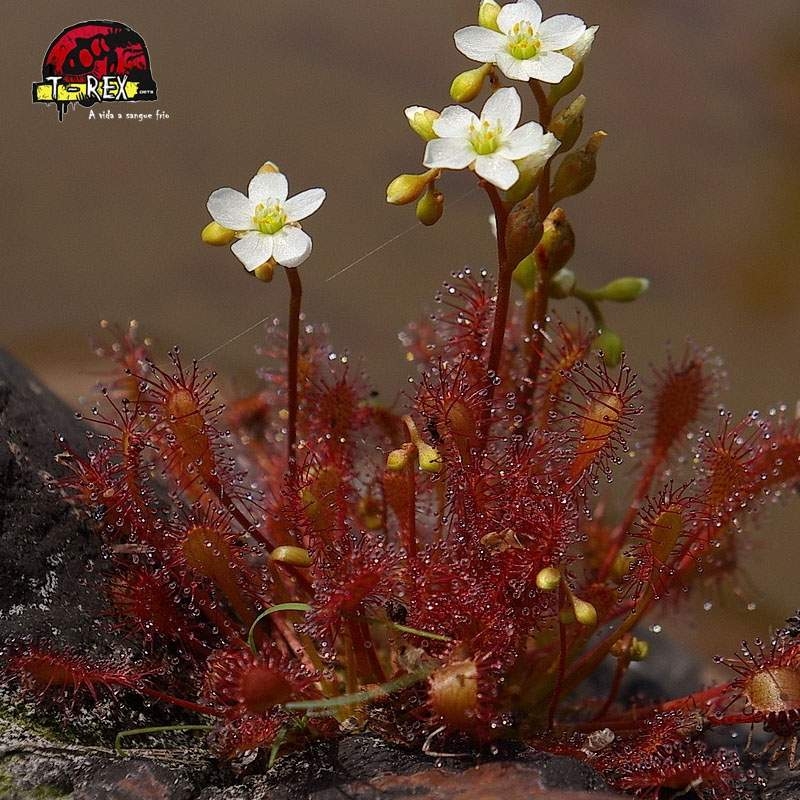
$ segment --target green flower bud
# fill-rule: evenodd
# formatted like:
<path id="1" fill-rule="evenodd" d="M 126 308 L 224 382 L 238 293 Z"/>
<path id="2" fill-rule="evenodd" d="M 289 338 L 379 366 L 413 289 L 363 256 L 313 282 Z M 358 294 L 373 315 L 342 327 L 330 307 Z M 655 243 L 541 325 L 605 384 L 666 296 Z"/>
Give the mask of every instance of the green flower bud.
<path id="1" fill-rule="evenodd" d="M 536 577 L 536 585 L 540 590 L 549 592 L 557 589 L 561 580 L 561 572 L 556 568 L 550 566 L 539 571 Z"/>
<path id="2" fill-rule="evenodd" d="M 299 567 L 308 567 L 312 565 L 312 560 L 308 551 L 302 548 L 294 546 L 278 546 L 269 555 L 271 561 Z"/>
<path id="3" fill-rule="evenodd" d="M 535 291 L 538 279 L 538 269 L 533 253 L 519 262 L 513 273 L 513 279 L 526 293 Z"/>
<path id="4" fill-rule="evenodd" d="M 593 344 L 593 350 L 602 352 L 604 363 L 610 367 L 616 367 L 619 363 L 621 359 L 623 348 L 623 344 L 621 339 L 617 334 L 610 330 L 605 330 L 596 337 Z"/>
<path id="5" fill-rule="evenodd" d="M 478 17 L 478 25 L 500 33 L 500 30 L 497 24 L 497 17 L 502 7 L 494 0 L 482 0 L 479 8 Z"/>
<path id="6" fill-rule="evenodd" d="M 647 641 L 641 640 L 634 637 L 630 647 L 630 661 L 639 662 L 645 660 L 649 654 L 649 645 Z"/>
<path id="7" fill-rule="evenodd" d="M 570 592 L 570 597 L 572 604 L 575 617 L 579 624 L 588 627 L 593 627 L 597 625 L 598 617 L 595 607 L 590 603 L 574 596 Z"/>
<path id="8" fill-rule="evenodd" d="M 485 64 L 480 67 L 463 72 L 456 76 L 453 81 L 450 88 L 450 95 L 455 102 L 462 103 L 471 102 L 480 94 L 485 80 L 492 70 L 492 64 Z"/>
<path id="9" fill-rule="evenodd" d="M 418 455 L 418 464 L 420 469 L 425 472 L 438 473 L 442 470 L 443 464 L 440 453 L 433 447 L 421 440 L 417 445 Z"/>
<path id="10" fill-rule="evenodd" d="M 635 277 L 623 277 L 614 280 L 592 293 L 597 300 L 603 300 L 615 302 L 631 302 L 635 300 L 649 288 L 649 280 L 645 278 Z"/>
<path id="11" fill-rule="evenodd" d="M 433 123 L 439 118 L 440 114 L 434 110 L 419 106 L 412 106 L 405 109 L 405 114 L 411 129 L 421 137 L 425 142 L 438 138 L 433 129 Z"/>
<path id="12" fill-rule="evenodd" d="M 553 276 L 566 265 L 574 253 L 576 237 L 563 209 L 555 208 L 544 221 L 544 229 L 541 239 L 533 252 L 538 267 Z"/>
<path id="13" fill-rule="evenodd" d="M 426 191 L 419 200 L 416 207 L 416 215 L 418 220 L 424 225 L 431 226 L 440 220 L 443 214 L 444 206 L 444 195 L 435 189 L 434 183 L 430 183 Z"/>
<path id="14" fill-rule="evenodd" d="M 553 120 L 550 126 L 550 130 L 561 143 L 557 153 L 565 153 L 572 149 L 582 132 L 586 99 L 585 95 L 579 95 L 571 104 L 560 112 Z"/>
<path id="15" fill-rule="evenodd" d="M 409 466 L 416 449 L 412 443 L 406 443 L 401 448 L 391 451 L 387 458 L 387 463 L 386 467 L 388 471 L 398 472 L 403 470 Z"/>
<path id="16" fill-rule="evenodd" d="M 394 179 L 388 186 L 386 192 L 386 199 L 389 204 L 402 205 L 417 201 L 427 189 L 429 183 L 439 175 L 439 170 L 431 169 L 424 173 L 418 174 L 403 174 Z"/>
<path id="17" fill-rule="evenodd" d="M 576 283 L 576 277 L 573 271 L 565 267 L 557 272 L 551 279 L 549 287 L 549 296 L 555 299 L 562 299 L 571 296 Z"/>
<path id="18" fill-rule="evenodd" d="M 538 216 L 537 199 L 532 195 L 530 195 L 513 207 L 508 217 L 505 232 L 505 242 L 508 264 L 516 266 L 522 260 L 533 252 L 542 237 L 543 225 Z"/>
<path id="19" fill-rule="evenodd" d="M 204 243 L 215 246 L 222 246 L 230 244 L 235 238 L 235 232 L 225 227 L 214 221 L 212 221 L 205 226 L 201 233 L 201 238 Z"/>
<path id="20" fill-rule="evenodd" d="M 553 184 L 551 198 L 554 203 L 583 191 L 590 186 L 594 179 L 596 172 L 596 155 L 603 140 L 607 135 L 604 131 L 598 131 L 593 134 L 581 150 L 567 154 L 559 166 Z"/>

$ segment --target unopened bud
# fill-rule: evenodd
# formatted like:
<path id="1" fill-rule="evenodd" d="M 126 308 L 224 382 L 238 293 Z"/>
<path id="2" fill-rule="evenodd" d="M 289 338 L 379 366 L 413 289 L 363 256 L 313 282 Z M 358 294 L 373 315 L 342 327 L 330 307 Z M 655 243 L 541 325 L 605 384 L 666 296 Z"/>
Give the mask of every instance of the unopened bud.
<path id="1" fill-rule="evenodd" d="M 526 293 L 534 291 L 537 287 L 538 275 L 538 269 L 533 253 L 520 261 L 514 270 L 513 275 L 514 280 Z"/>
<path id="2" fill-rule="evenodd" d="M 583 127 L 586 99 L 585 95 L 579 95 L 572 103 L 560 112 L 553 120 L 549 129 L 560 142 L 558 153 L 565 153 L 572 149 L 580 135 Z"/>
<path id="3" fill-rule="evenodd" d="M 312 565 L 312 560 L 308 551 L 302 548 L 294 546 L 278 546 L 270 554 L 270 559 L 274 562 L 300 567 L 308 567 Z"/>
<path id="4" fill-rule="evenodd" d="M 435 473 L 439 473 L 443 465 L 440 454 L 436 449 L 427 443 L 421 442 L 418 446 L 418 463 L 421 470 L 426 472 Z"/>
<path id="5" fill-rule="evenodd" d="M 235 232 L 225 227 L 214 221 L 212 221 L 205 226 L 201 233 L 201 238 L 204 243 L 215 246 L 221 246 L 230 244 L 235 238 Z"/>
<path id="6" fill-rule="evenodd" d="M 417 203 L 416 210 L 417 219 L 424 225 L 431 226 L 440 220 L 443 214 L 444 208 L 444 195 L 435 189 L 434 183 L 431 183 Z"/>
<path id="7" fill-rule="evenodd" d="M 440 172 L 436 169 L 432 169 L 420 174 L 403 174 L 394 179 L 387 187 L 386 196 L 387 203 L 398 205 L 402 205 L 417 201 L 427 189 L 429 183 L 437 177 Z"/>
<path id="8" fill-rule="evenodd" d="M 534 256 L 538 267 L 547 274 L 554 275 L 566 265 L 574 253 L 575 247 L 575 239 L 574 232 L 563 209 L 557 208 L 552 211 L 544 221 L 542 237 L 534 251 Z"/>
<path id="9" fill-rule="evenodd" d="M 501 31 L 497 24 L 497 17 L 502 7 L 494 0 L 482 0 L 479 8 L 478 17 L 478 24 L 481 26 L 497 32 Z"/>
<path id="10" fill-rule="evenodd" d="M 559 166 L 554 180 L 551 198 L 554 203 L 583 191 L 590 186 L 594 179 L 596 172 L 596 155 L 603 140 L 607 135 L 604 131 L 598 131 L 593 134 L 581 150 L 567 154 Z"/>
<path id="11" fill-rule="evenodd" d="M 433 123 L 439 118 L 440 114 L 434 110 L 419 106 L 412 106 L 405 109 L 405 114 L 411 129 L 425 141 L 429 141 L 438 138 L 433 129 Z"/>
<path id="12" fill-rule="evenodd" d="M 441 471 L 443 464 L 439 452 L 433 447 L 423 440 L 413 420 L 410 416 L 406 415 L 401 418 L 408 431 L 414 447 L 416 448 L 419 467 L 422 471 L 436 473 Z"/>
<path id="13" fill-rule="evenodd" d="M 406 443 L 401 448 L 391 451 L 387 458 L 387 470 L 395 472 L 404 470 L 410 465 L 411 461 L 415 454 L 416 449 L 412 443 Z"/>
<path id="14" fill-rule="evenodd" d="M 616 367 L 620 362 L 623 350 L 623 344 L 621 339 L 617 334 L 610 330 L 604 330 L 601 334 L 596 337 L 593 344 L 593 349 L 602 353 L 603 361 L 608 367 Z"/>
<path id="15" fill-rule="evenodd" d="M 471 102 L 480 94 L 485 80 L 493 68 L 491 64 L 485 64 L 480 67 L 463 72 L 457 75 L 453 80 L 450 89 L 450 95 L 453 100 L 459 103 Z"/>
<path id="16" fill-rule="evenodd" d="M 634 637 L 630 649 L 630 661 L 639 662 L 645 660 L 649 654 L 649 645 L 647 641 L 641 640 Z"/>
<path id="17" fill-rule="evenodd" d="M 275 163 L 270 161 L 267 161 L 258 169 L 257 174 L 271 174 L 280 173 L 280 169 Z"/>
<path id="18" fill-rule="evenodd" d="M 575 617 L 578 623 L 587 627 L 593 627 L 597 625 L 598 617 L 595 607 L 590 603 L 574 596 L 570 595 L 572 605 Z"/>
<path id="19" fill-rule="evenodd" d="M 557 589 L 561 581 L 561 573 L 556 567 L 548 567 L 540 570 L 536 577 L 536 585 L 540 590 L 549 592 Z"/>
<path id="20" fill-rule="evenodd" d="M 268 283 L 272 281 L 274 274 L 276 263 L 273 259 L 269 259 L 269 260 L 255 269 L 252 274 L 261 281 Z"/>
<path id="21" fill-rule="evenodd" d="M 631 302 L 635 300 L 649 288 L 649 280 L 645 278 L 635 277 L 622 277 L 614 280 L 592 293 L 596 299 L 617 302 Z"/>
<path id="22" fill-rule="evenodd" d="M 562 299 L 571 296 L 576 283 L 576 277 L 573 271 L 568 268 L 564 267 L 557 272 L 551 279 L 549 287 L 549 296 L 555 299 Z"/>
<path id="23" fill-rule="evenodd" d="M 543 231 L 543 225 L 538 215 L 537 200 L 534 195 L 530 195 L 515 205 L 508 216 L 505 232 L 505 241 L 507 258 L 510 265 L 515 266 L 526 257 L 531 254 L 541 239 Z"/>

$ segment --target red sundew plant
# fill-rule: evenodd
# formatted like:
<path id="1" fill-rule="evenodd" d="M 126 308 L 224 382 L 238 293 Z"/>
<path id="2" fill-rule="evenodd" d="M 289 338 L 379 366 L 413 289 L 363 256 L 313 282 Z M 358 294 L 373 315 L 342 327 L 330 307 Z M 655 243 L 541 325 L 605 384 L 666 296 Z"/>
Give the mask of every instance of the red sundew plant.
<path id="1" fill-rule="evenodd" d="M 544 21 L 533 0 L 499 4 L 483 0 L 478 24 L 455 33 L 458 49 L 482 65 L 456 77 L 450 91 L 456 102 L 472 102 L 487 85 L 491 92 L 480 118 L 461 106 L 406 109 L 410 127 L 426 141 L 425 173 L 397 177 L 387 189 L 389 203 L 412 203 L 423 224 L 437 223 L 445 205 L 438 183 L 446 169 L 471 169 L 491 204 L 497 236 L 497 279 L 465 269 L 444 286 L 435 313 L 400 336 L 418 376 L 416 396 L 392 408 L 375 402 L 364 379 L 330 349 L 324 330 L 301 324 L 300 264 L 311 254 L 311 240 L 298 224 L 321 206 L 325 192 L 314 188 L 289 199 L 286 177 L 269 161 L 252 180 L 247 196 L 228 188 L 211 194 L 205 242 L 228 245 L 255 277 L 268 283 L 281 265 L 290 285 L 289 332 L 269 329 L 263 391 L 222 405 L 211 373 L 171 352 L 169 366 L 159 368 L 133 331 L 115 331 L 108 353 L 118 369 L 92 419 L 100 431 L 87 458 L 71 453 L 66 488 L 78 507 L 92 511 L 116 569 L 106 591 L 115 622 L 150 653 L 146 664 L 92 664 L 85 656 L 44 648 L 14 653 L 6 666 L 24 691 L 73 703 L 111 687 L 142 694 L 198 714 L 212 753 L 227 759 L 260 748 L 272 753 L 358 727 L 438 752 L 514 739 L 587 761 L 616 788 L 648 797 L 691 789 L 705 798 L 736 797 L 743 775 L 737 755 L 704 745 L 703 731 L 745 723 L 770 732 L 772 761 L 785 751 L 794 765 L 800 722 L 800 637 L 795 623 L 726 664 L 737 674 L 725 683 L 661 703 L 629 705 L 620 691 L 631 664 L 649 657 L 641 626 L 659 605 L 677 606 L 688 586 L 725 577 L 736 568 L 744 523 L 800 479 L 800 423 L 782 410 L 736 422 L 725 412 L 708 427 L 720 371 L 711 353 L 693 347 L 655 372 L 643 390 L 623 357 L 620 338 L 606 325 L 601 303 L 634 301 L 648 286 L 645 279 L 624 277 L 590 291 L 567 266 L 574 249 L 574 234 L 560 203 L 590 186 L 602 131 L 575 150 L 583 126 L 584 96 L 559 107 L 580 81 L 596 30 L 565 14 Z M 633 447 L 638 473 L 620 515 L 608 515 L 604 486 Z M 589 316 L 574 323 L 551 319 L 550 301 L 572 297 L 584 304 Z M 506 79 L 528 83 L 540 120 L 518 126 L 523 103 Z M 611 666 L 607 692 L 594 698 L 581 687 L 606 664 Z"/>

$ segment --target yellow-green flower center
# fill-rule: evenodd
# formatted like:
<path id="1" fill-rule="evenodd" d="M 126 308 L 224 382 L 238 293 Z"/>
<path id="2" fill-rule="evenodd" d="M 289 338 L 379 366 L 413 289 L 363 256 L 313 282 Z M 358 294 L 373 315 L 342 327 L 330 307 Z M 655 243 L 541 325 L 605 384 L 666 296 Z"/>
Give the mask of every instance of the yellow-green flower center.
<path id="1" fill-rule="evenodd" d="M 469 139 L 475 151 L 479 155 L 487 155 L 495 152 L 500 145 L 502 129 L 500 124 L 484 120 L 477 126 L 471 123 L 469 131 Z"/>
<path id="2" fill-rule="evenodd" d="M 287 219 L 281 203 L 276 201 L 267 204 L 261 203 L 256 205 L 252 219 L 255 228 L 262 233 L 267 234 L 275 234 L 285 226 Z"/>
<path id="3" fill-rule="evenodd" d="M 541 46 L 541 42 L 534 28 L 530 22 L 524 21 L 516 23 L 508 34 L 508 51 L 515 58 L 521 60 L 526 60 L 534 57 L 539 53 Z"/>

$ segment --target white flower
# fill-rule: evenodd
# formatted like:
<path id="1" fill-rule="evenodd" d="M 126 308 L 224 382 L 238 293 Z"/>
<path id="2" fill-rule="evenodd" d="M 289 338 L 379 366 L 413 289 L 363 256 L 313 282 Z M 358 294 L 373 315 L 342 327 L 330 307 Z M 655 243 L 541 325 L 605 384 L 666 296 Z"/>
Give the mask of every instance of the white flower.
<path id="1" fill-rule="evenodd" d="M 503 6 L 497 17 L 499 32 L 479 26 L 469 26 L 456 32 L 454 36 L 457 49 L 469 58 L 479 62 L 496 64 L 507 77 L 517 80 L 535 79 L 551 83 L 558 83 L 573 70 L 573 60 L 559 51 L 576 44 L 586 30 L 584 22 L 575 16 L 559 15 L 543 21 L 541 7 L 533 0 L 518 0 Z"/>
<path id="2" fill-rule="evenodd" d="M 581 63 L 588 55 L 591 50 L 599 26 L 592 26 L 587 29 L 575 43 L 564 50 L 563 54 L 570 58 L 576 64 Z"/>
<path id="3" fill-rule="evenodd" d="M 432 127 L 438 138 L 427 143 L 423 164 L 430 168 L 463 169 L 471 166 L 479 176 L 500 189 L 508 189 L 519 179 L 519 169 L 513 162 L 541 151 L 554 153 L 560 142 L 550 133 L 545 133 L 539 123 L 529 122 L 516 129 L 521 115 L 521 100 L 515 88 L 504 88 L 496 91 L 486 102 L 479 118 L 472 112 L 461 106 L 450 106 L 444 109 Z"/>
<path id="4" fill-rule="evenodd" d="M 255 175 L 249 184 L 247 196 L 231 188 L 221 188 L 211 193 L 207 205 L 208 211 L 217 223 L 237 233 L 237 240 L 232 246 L 232 251 L 248 270 L 252 272 L 271 258 L 280 265 L 291 268 L 299 266 L 309 257 L 312 249 L 312 240 L 300 227 L 298 223 L 315 212 L 323 204 L 326 194 L 322 188 L 310 189 L 288 199 L 288 181 L 283 174 L 276 172 Z"/>

